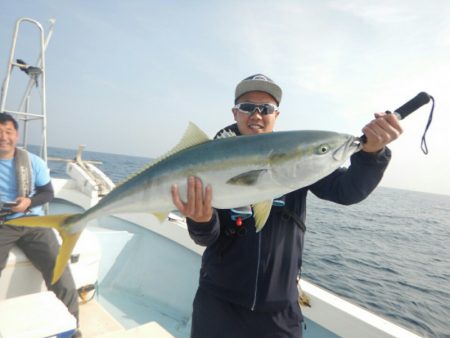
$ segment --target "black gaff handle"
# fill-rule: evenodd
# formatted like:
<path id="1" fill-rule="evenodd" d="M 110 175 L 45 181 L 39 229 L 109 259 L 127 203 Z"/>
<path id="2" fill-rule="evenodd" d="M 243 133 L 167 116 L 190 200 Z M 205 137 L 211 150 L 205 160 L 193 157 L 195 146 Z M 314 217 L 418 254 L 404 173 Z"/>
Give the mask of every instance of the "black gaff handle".
<path id="1" fill-rule="evenodd" d="M 409 115 L 413 112 L 429 102 L 432 98 L 432 96 L 431 96 L 425 92 L 421 92 L 418 94 L 413 98 L 394 111 L 394 113 L 399 120 L 406 118 Z M 366 143 L 368 138 L 364 135 L 363 134 L 360 138 L 360 139 L 362 143 Z M 385 112 L 388 113 L 392 113 L 389 111 Z"/>
<path id="2" fill-rule="evenodd" d="M 431 98 L 431 96 L 425 92 L 421 92 L 418 94 L 413 98 L 394 111 L 394 115 L 395 113 L 399 119 L 403 119 L 405 118 L 413 112 L 429 102 Z"/>

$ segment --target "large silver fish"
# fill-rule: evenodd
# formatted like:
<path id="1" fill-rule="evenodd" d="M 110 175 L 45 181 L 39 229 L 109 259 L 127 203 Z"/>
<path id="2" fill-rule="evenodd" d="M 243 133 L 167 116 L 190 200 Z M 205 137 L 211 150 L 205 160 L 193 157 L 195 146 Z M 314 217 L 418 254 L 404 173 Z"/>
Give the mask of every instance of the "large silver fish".
<path id="1" fill-rule="evenodd" d="M 106 215 L 122 213 L 139 212 L 152 213 L 162 220 L 174 209 L 170 191 L 173 184 L 178 184 L 182 198 L 187 196 L 187 177 L 192 176 L 200 177 L 204 185 L 211 184 L 213 192 L 212 206 L 221 209 L 252 205 L 257 229 L 261 230 L 269 215 L 273 199 L 300 188 L 311 184 L 332 172 L 343 164 L 352 154 L 360 149 L 360 139 L 354 136 L 324 131 L 297 131 L 277 132 L 257 135 L 233 137 L 229 136 L 211 141 L 204 132 L 191 123 L 179 144 L 171 151 L 118 186 L 95 205 L 82 214 L 70 215 L 55 215 L 39 217 L 26 217 L 8 221 L 7 224 L 26 226 L 41 226 L 57 228 L 63 240 L 54 270 L 53 283 L 59 279 L 82 230 L 86 227 L 88 221 Z"/>

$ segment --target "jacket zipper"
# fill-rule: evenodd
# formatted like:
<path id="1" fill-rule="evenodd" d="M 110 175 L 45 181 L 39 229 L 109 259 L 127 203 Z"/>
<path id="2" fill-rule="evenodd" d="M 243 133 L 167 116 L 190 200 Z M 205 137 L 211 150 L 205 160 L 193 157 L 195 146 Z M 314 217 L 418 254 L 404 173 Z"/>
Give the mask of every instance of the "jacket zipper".
<path id="1" fill-rule="evenodd" d="M 251 311 L 254 311 L 255 307 L 257 294 L 258 288 L 258 283 L 260 266 L 261 254 L 261 233 L 258 233 L 258 251 L 257 264 L 257 268 L 255 282 L 254 295 Z"/>

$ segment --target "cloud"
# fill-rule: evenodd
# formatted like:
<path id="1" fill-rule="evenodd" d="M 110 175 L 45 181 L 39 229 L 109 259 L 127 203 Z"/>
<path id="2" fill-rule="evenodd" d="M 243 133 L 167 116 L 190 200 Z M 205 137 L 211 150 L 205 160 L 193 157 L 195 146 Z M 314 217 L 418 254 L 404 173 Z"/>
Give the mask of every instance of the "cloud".
<path id="1" fill-rule="evenodd" d="M 414 6 L 413 1 L 404 2 L 400 1 L 393 2 L 384 0 L 371 2 L 363 0 L 347 0 L 343 1 L 331 1 L 328 3 L 330 8 L 337 11 L 349 14 L 369 24 L 375 25 L 396 24 L 403 24 L 406 22 L 415 20 L 417 17 L 417 8 Z"/>

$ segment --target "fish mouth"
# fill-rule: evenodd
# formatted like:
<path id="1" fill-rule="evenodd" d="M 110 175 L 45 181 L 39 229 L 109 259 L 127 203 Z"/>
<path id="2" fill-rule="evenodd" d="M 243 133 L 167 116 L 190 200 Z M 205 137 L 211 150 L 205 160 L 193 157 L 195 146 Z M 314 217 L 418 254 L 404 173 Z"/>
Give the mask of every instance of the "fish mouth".
<path id="1" fill-rule="evenodd" d="M 350 136 L 347 141 L 341 146 L 335 150 L 333 154 L 333 158 L 338 161 L 342 161 L 343 160 L 354 153 L 362 149 L 362 142 L 360 137 L 358 137 Z"/>

